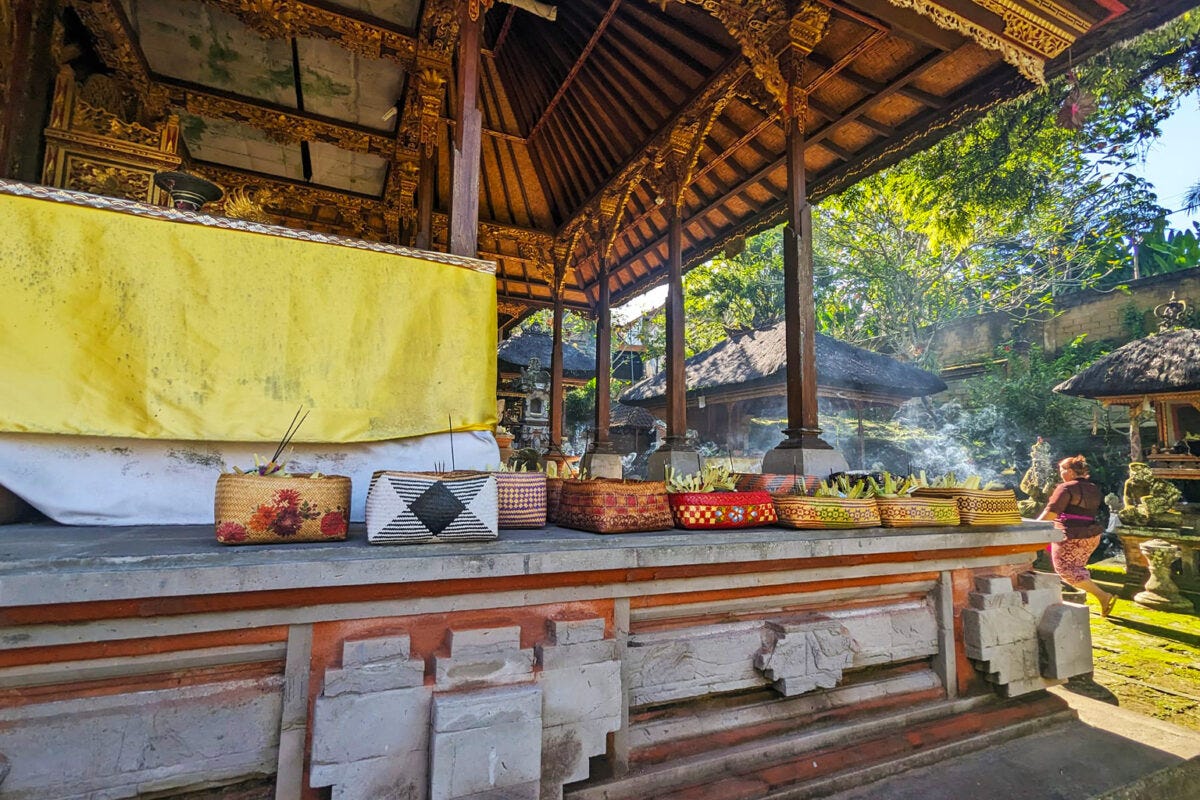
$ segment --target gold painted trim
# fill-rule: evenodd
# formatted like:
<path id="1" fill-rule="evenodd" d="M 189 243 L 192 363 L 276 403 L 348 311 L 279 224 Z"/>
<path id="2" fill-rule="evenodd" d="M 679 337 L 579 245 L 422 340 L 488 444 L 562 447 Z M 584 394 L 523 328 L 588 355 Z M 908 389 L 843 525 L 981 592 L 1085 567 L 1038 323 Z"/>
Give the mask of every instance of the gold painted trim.
<path id="1" fill-rule="evenodd" d="M 894 6 L 914 11 L 929 19 L 942 28 L 964 35 L 983 47 L 1000 53 L 1005 61 L 1016 68 L 1020 74 L 1038 86 L 1044 86 L 1046 82 L 1044 75 L 1044 59 L 983 26 L 928 0 L 887 0 Z"/>

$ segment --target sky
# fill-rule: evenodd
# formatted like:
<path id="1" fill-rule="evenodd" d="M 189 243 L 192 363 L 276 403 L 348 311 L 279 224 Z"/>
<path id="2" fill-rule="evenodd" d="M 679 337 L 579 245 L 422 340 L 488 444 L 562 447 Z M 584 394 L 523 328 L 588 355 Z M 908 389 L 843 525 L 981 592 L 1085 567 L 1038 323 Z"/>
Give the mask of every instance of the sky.
<path id="1" fill-rule="evenodd" d="M 1161 125 L 1161 135 L 1148 150 L 1143 163 L 1134 167 L 1134 171 L 1154 186 L 1160 205 L 1172 212 L 1169 216 L 1170 226 L 1176 229 L 1188 229 L 1193 221 L 1200 221 L 1200 211 L 1189 213 L 1181 210 L 1184 195 L 1191 186 L 1200 181 L 1200 95 L 1194 94 L 1184 98 L 1176 112 Z M 658 286 L 613 310 L 613 321 L 618 324 L 626 324 L 644 312 L 662 305 L 665 301 L 667 290 L 665 286 Z"/>

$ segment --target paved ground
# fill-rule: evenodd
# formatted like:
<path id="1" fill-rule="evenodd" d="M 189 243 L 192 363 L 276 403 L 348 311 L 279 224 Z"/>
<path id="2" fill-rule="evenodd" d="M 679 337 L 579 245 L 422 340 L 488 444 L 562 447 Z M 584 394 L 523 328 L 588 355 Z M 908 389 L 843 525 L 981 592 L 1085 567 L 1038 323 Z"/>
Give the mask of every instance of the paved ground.
<path id="1" fill-rule="evenodd" d="M 1053 691 L 1072 705 L 1079 719 L 834 795 L 833 800 L 1077 800 L 1102 796 L 1121 787 L 1130 787 L 1121 797 L 1161 800 L 1200 800 L 1200 617 L 1150 611 L 1122 599 L 1109 620 L 1100 619 L 1096 603 L 1090 599 L 1095 667 L 1093 680 L 1077 680 Z M 1163 768 L 1173 768 L 1171 772 L 1149 777 Z"/>

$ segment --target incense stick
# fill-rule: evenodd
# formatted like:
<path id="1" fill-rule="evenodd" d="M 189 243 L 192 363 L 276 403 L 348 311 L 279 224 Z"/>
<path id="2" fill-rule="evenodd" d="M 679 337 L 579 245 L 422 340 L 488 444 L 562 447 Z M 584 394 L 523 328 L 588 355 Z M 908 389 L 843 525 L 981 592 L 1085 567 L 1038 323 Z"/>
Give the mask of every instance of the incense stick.
<path id="1" fill-rule="evenodd" d="M 454 430 L 452 416 L 448 414 L 449 428 L 449 441 L 451 460 L 451 470 L 455 472 L 456 466 L 453 438 L 454 434 Z"/>

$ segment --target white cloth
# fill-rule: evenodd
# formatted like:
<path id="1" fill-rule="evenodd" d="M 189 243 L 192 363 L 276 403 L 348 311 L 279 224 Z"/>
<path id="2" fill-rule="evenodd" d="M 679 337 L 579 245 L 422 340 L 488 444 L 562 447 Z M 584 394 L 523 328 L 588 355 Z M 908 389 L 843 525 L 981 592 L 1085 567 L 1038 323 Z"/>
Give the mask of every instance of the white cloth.
<path id="1" fill-rule="evenodd" d="M 210 524 L 214 522 L 214 491 L 218 474 L 235 466 L 245 470 L 254 466 L 254 453 L 269 459 L 275 446 L 259 443 L 152 440 L 61 435 L 0 433 L 0 483 L 58 523 L 77 525 Z M 425 471 L 436 468 L 485 469 L 499 465 L 499 451 L 492 434 L 484 432 L 461 432 L 391 440 L 345 444 L 297 444 L 288 471 L 348 475 L 352 481 L 351 521 L 363 521 L 368 481 L 375 470 Z"/>

